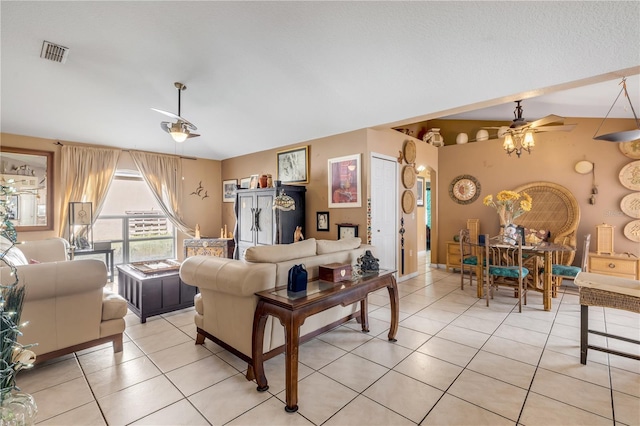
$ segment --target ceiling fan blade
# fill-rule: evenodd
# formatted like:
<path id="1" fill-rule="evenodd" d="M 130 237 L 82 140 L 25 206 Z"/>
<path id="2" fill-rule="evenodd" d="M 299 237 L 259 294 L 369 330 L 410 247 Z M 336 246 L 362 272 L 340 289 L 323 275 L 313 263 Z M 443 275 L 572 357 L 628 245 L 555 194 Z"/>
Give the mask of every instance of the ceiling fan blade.
<path id="1" fill-rule="evenodd" d="M 189 132 L 188 138 L 192 138 L 201 136 L 200 134 L 190 133 Z"/>
<path id="2" fill-rule="evenodd" d="M 552 114 L 542 118 L 534 121 L 528 124 L 529 127 L 534 128 L 545 125 L 555 123 L 561 123 L 561 125 L 564 121 L 564 117 L 557 116 Z"/>
<path id="3" fill-rule="evenodd" d="M 541 132 L 560 131 L 566 131 L 564 132 L 572 131 L 576 126 L 576 124 L 568 124 L 570 125 L 550 126 L 538 127 L 534 129 L 537 132 Z"/>
<path id="4" fill-rule="evenodd" d="M 167 122 L 161 122 L 160 125 L 163 130 L 168 133 L 170 133 L 171 123 Z"/>
<path id="5" fill-rule="evenodd" d="M 151 108 L 152 110 L 160 113 L 170 117 L 174 119 L 185 121 L 181 117 L 170 112 L 153 108 Z"/>

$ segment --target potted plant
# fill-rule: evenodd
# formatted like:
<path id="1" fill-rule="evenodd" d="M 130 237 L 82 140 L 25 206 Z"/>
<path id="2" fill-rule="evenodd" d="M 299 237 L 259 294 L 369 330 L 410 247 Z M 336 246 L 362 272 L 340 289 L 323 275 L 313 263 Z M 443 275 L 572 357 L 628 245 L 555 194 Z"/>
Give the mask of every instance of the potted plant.
<path id="1" fill-rule="evenodd" d="M 24 301 L 25 291 L 24 285 L 20 285 L 16 266 L 6 257 L 10 250 L 14 247 L 17 237 L 15 228 L 8 215 L 11 197 L 15 191 L 13 187 L 0 184 L 0 237 L 3 249 L 0 253 L 0 261 L 11 270 L 11 282 L 0 282 L 0 425 L 30 425 L 34 423 L 37 412 L 37 407 L 32 396 L 22 392 L 16 385 L 16 375 L 22 368 L 30 368 L 35 360 L 35 353 L 28 349 L 33 345 L 24 346 L 17 342 L 18 337 L 21 333 L 20 318 Z"/>

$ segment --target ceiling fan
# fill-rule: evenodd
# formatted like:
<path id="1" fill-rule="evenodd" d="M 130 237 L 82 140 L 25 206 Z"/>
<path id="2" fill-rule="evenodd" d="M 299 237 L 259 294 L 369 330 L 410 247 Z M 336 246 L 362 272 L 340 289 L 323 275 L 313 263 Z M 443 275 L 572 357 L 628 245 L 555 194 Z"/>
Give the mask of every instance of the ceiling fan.
<path id="1" fill-rule="evenodd" d="M 178 115 L 163 110 L 151 108 L 153 110 L 177 120 L 175 123 L 169 122 L 161 122 L 160 125 L 163 130 L 171 135 L 175 142 L 181 143 L 185 141 L 186 139 L 200 136 L 200 134 L 193 133 L 191 132 L 197 130 L 197 127 L 187 120 L 181 117 L 181 91 L 188 89 L 185 85 L 179 82 L 175 82 L 174 85 L 178 90 Z"/>
<path id="2" fill-rule="evenodd" d="M 564 125 L 564 118 L 553 114 L 531 122 L 526 121 L 523 117 L 523 108 L 521 105 L 522 100 L 517 100 L 514 112 L 514 119 L 510 126 L 492 127 L 482 127 L 485 129 L 497 129 L 497 138 L 505 138 L 503 147 L 509 155 L 515 152 L 519 158 L 523 150 L 530 153 L 535 144 L 533 136 L 534 133 L 556 131 L 570 131 L 575 128 L 575 124 Z"/>

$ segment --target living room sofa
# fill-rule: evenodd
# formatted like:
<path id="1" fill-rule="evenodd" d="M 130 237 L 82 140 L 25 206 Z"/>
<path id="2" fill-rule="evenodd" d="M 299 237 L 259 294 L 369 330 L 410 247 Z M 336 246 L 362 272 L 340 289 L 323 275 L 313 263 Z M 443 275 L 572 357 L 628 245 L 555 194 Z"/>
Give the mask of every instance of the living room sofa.
<path id="1" fill-rule="evenodd" d="M 308 273 L 308 280 L 317 279 L 320 265 L 335 263 L 354 265 L 365 250 L 373 250 L 372 246 L 361 244 L 360 238 L 341 239 L 336 241 L 310 239 L 290 244 L 252 247 L 246 250 L 244 261 L 205 256 L 195 256 L 187 259 L 181 264 L 180 277 L 185 283 L 199 288 L 200 293 L 195 296 L 195 323 L 197 327 L 197 344 L 204 343 L 205 336 L 251 364 L 253 319 L 258 300 L 254 293 L 287 285 L 289 268 L 297 264 L 304 264 Z M 344 307 L 338 306 L 319 313 L 307 319 L 300 329 L 300 343 L 305 341 L 354 317 L 359 309 L 359 303 Z M 284 351 L 284 329 L 277 319 L 268 316 L 265 330 L 263 352 L 267 359 Z"/>
<path id="2" fill-rule="evenodd" d="M 38 241 L 34 241 L 17 244 L 7 257 L 15 264 L 19 283 L 26 286 L 25 300 L 20 321 L 29 323 L 21 329 L 23 335 L 17 340 L 24 345 L 37 343 L 31 350 L 37 354 L 36 363 L 107 342 L 112 342 L 115 353 L 122 351 L 122 342 L 125 325 L 124 317 L 127 312 L 127 300 L 104 288 L 107 281 L 107 270 L 103 261 L 91 259 L 68 260 L 68 242 L 61 238 L 54 238 Z M 11 269 L 1 262 L 0 276 L 3 286 L 12 282 Z M 3 252 L 9 247 L 5 238 L 0 243 Z"/>

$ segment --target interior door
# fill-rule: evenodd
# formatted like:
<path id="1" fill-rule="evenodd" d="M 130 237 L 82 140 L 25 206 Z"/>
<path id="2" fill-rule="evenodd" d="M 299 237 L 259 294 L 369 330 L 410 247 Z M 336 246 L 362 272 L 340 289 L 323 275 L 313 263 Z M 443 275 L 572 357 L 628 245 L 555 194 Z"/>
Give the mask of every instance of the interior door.
<path id="1" fill-rule="evenodd" d="M 386 269 L 397 269 L 397 229 L 399 225 L 396 220 L 396 215 L 398 207 L 397 186 L 397 163 L 396 159 L 378 154 L 372 154 L 371 161 L 371 209 L 372 243 L 375 247 L 375 254 L 379 261 L 380 267 Z"/>

